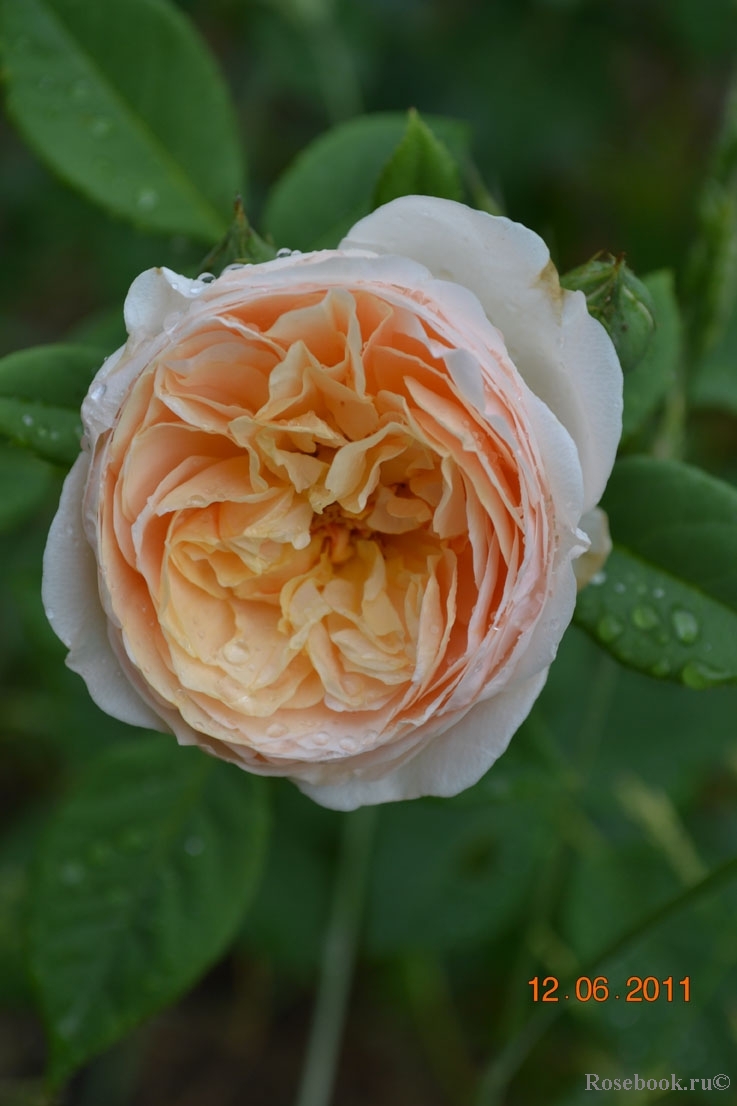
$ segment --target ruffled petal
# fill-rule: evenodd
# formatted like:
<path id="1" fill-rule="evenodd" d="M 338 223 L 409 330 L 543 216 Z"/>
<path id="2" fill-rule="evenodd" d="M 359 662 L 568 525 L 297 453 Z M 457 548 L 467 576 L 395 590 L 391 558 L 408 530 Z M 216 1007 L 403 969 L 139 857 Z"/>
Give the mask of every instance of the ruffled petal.
<path id="1" fill-rule="evenodd" d="M 613 346 L 603 327 L 589 315 L 583 293 L 563 291 L 546 245 L 533 231 L 508 219 L 478 212 L 456 202 L 432 197 L 407 196 L 391 202 L 359 221 L 342 241 L 341 249 L 362 249 L 414 258 L 438 277 L 456 282 L 475 293 L 490 320 L 499 328 L 514 363 L 533 391 L 547 404 L 570 433 L 577 446 L 584 475 L 584 503 L 586 511 L 598 503 L 612 468 L 621 432 L 622 404 L 622 372 Z"/>

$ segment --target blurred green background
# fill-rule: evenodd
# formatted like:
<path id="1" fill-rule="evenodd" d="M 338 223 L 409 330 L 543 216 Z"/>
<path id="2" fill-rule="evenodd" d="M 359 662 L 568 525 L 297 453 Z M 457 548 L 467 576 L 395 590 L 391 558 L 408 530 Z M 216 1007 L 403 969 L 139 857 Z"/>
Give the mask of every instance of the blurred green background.
<path id="1" fill-rule="evenodd" d="M 344 1106 L 400 1103 L 413 1106 L 471 1102 L 475 1079 L 535 1012 L 528 978 L 576 973 L 591 954 L 737 851 L 737 690 L 691 693 L 623 671 L 574 628 L 567 636 L 544 695 L 502 761 L 479 786 L 454 801 L 404 803 L 381 810 L 359 972 L 335 1101 Z M 304 145 L 331 125 L 364 111 L 417 109 L 469 121 L 477 166 L 510 215 L 542 233 L 562 271 L 603 249 L 625 254 L 635 271 L 683 267 L 694 232 L 698 199 L 737 55 L 737 4 L 729 0 L 276 0 L 189 0 L 181 3 L 220 62 L 235 102 L 247 163 L 246 208 L 256 227 L 270 186 Z M 274 835 L 262 891 L 234 951 L 192 994 L 82 1072 L 68 1092 L 69 1106 L 237 1106 L 289 1102 L 298 1078 L 335 852 L 338 816 L 314 806 L 284 782 L 274 785 Z M 102 744 L 124 739 L 128 729 L 98 714 L 77 677 L 63 668 L 64 651 L 45 623 L 39 595 L 41 553 L 61 482 L 53 467 L 29 458 L 27 482 L 15 511 L 25 524 L 3 536 L 0 557 L 0 758 L 0 1102 L 33 1102 L 45 1050 L 22 957 L 24 898 L 35 841 L 57 794 Z M 583 1073 L 703 1076 L 726 1072 L 737 1087 L 737 888 L 728 885 L 685 906 L 601 969 L 620 990 L 630 974 L 692 979 L 690 1004 L 572 1004 L 540 1040 L 496 1101 L 511 1106 L 571 1106 L 588 1101 Z M 123 296 L 135 274 L 154 263 L 195 270 L 204 250 L 181 237 L 152 237 L 108 216 L 54 180 L 4 119 L 0 123 L 0 352 L 73 337 L 112 349 L 119 339 Z M 690 426 L 689 455 L 724 477 L 737 470 L 736 415 L 706 406 Z M 14 489 L 2 484 L 7 507 Z M 712 1101 L 696 1091 L 688 1101 Z"/>
<path id="2" fill-rule="evenodd" d="M 695 201 L 737 46 L 737 12 L 732 0 L 459 0 L 452 2 L 409 0 L 285 0 L 257 3 L 189 0 L 182 3 L 224 68 L 237 109 L 248 166 L 247 208 L 256 225 L 267 189 L 300 149 L 331 124 L 362 111 L 417 109 L 461 118 L 471 123 L 477 163 L 513 217 L 530 224 L 545 237 L 563 271 L 603 248 L 626 254 L 637 272 L 680 263 L 693 230 Z M 2 134 L 2 351 L 60 337 L 90 312 L 118 306 L 133 275 L 151 263 L 195 263 L 200 254 L 183 242 L 139 237 L 56 184 L 4 122 Z"/>

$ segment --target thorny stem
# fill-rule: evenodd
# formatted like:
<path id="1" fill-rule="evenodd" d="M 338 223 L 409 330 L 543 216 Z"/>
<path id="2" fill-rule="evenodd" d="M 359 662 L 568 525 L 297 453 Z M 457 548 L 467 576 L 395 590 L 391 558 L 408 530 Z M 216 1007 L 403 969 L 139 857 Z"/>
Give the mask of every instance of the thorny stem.
<path id="1" fill-rule="evenodd" d="M 335 1080 L 354 968 L 376 820 L 376 808 L 368 807 L 344 816 L 343 833 L 335 880 L 332 908 L 324 941 L 318 986 L 308 1044 L 296 1106 L 330 1106 Z"/>

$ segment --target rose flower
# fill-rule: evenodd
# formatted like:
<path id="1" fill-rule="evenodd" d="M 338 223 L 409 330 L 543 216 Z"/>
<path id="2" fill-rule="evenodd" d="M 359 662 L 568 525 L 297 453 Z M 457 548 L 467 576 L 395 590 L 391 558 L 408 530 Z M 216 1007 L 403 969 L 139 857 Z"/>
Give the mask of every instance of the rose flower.
<path id="1" fill-rule="evenodd" d="M 129 342 L 102 365 L 83 404 L 84 449 L 66 480 L 44 559 L 44 603 L 68 654 L 101 709 L 131 724 L 164 730 L 253 772 L 289 777 L 318 802 L 339 809 L 424 795 L 452 795 L 476 782 L 504 750 L 539 694 L 575 604 L 577 557 L 588 575 L 606 553 L 607 535 L 597 505 L 612 466 L 621 429 L 622 375 L 613 347 L 603 327 L 589 316 L 583 294 L 562 291 L 544 242 L 523 226 L 445 200 L 405 196 L 359 221 L 338 249 L 280 257 L 264 264 L 230 267 L 216 281 L 191 280 L 162 268 L 135 279 L 124 306 Z"/>

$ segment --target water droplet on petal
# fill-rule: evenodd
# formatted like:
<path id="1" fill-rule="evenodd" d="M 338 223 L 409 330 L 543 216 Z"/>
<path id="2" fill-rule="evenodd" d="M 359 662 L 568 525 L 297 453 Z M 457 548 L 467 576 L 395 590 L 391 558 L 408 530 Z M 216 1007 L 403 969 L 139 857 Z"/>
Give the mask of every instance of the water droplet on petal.
<path id="1" fill-rule="evenodd" d="M 597 632 L 602 641 L 609 643 L 613 641 L 620 636 L 624 628 L 623 623 L 615 616 L 611 614 L 607 614 L 602 617 L 597 625 Z"/>
<path id="2" fill-rule="evenodd" d="M 281 248 L 277 250 L 276 257 L 279 258 L 283 258 L 291 256 L 293 251 L 288 248 Z"/>
<path id="3" fill-rule="evenodd" d="M 203 272 L 196 278 L 201 282 L 206 283 L 210 283 L 214 282 L 217 278 L 213 273 L 209 272 Z"/>
<path id="4" fill-rule="evenodd" d="M 267 736 L 274 737 L 281 737 L 287 733 L 287 726 L 282 723 L 274 722 L 269 725 L 266 730 Z"/>
<path id="5" fill-rule="evenodd" d="M 90 397 L 93 401 L 98 401 L 105 395 L 107 388 L 106 384 L 102 383 L 97 383 L 92 386 L 89 393 Z"/>
<path id="6" fill-rule="evenodd" d="M 645 605 L 639 605 L 632 611 L 631 618 L 632 622 L 638 629 L 649 630 L 657 627 L 660 623 L 660 619 L 658 614 L 652 607 Z"/>
<path id="7" fill-rule="evenodd" d="M 697 640 L 700 628 L 696 617 L 690 612 L 681 608 L 675 608 L 671 615 L 671 621 L 677 638 L 683 644 L 692 644 Z"/>

